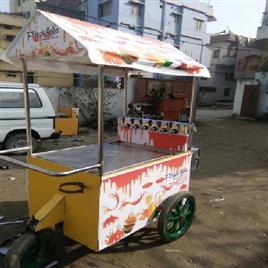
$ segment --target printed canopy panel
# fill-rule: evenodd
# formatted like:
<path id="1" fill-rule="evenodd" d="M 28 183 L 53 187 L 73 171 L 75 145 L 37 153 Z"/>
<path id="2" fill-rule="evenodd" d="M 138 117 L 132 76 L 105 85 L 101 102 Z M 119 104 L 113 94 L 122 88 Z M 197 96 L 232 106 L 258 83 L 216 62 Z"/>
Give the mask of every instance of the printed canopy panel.
<path id="1" fill-rule="evenodd" d="M 205 67 L 189 57 L 168 43 L 151 38 L 134 35 L 87 22 L 51 13 L 38 10 L 36 14 L 17 36 L 8 49 L 6 53 L 6 59 L 18 65 L 21 57 L 26 58 L 30 69 L 34 69 L 63 72 L 77 72 L 86 73 L 92 66 L 101 65 L 113 67 L 127 68 L 140 70 L 148 72 L 179 76 L 195 76 L 210 77 L 209 72 Z"/>

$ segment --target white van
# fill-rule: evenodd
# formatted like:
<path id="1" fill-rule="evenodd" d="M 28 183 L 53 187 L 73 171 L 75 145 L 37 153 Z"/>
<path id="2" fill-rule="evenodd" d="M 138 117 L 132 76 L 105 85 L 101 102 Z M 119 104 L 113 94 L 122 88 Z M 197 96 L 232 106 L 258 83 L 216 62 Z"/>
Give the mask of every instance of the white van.
<path id="1" fill-rule="evenodd" d="M 6 83 L 0 82 L 0 144 L 2 148 L 8 149 L 28 146 L 27 145 L 26 138 L 26 129 L 24 105 L 23 90 L 22 84 L 16 83 Z M 53 138 L 58 138 L 61 134 L 56 133 L 54 128 L 55 112 L 49 99 L 43 88 L 35 84 L 29 84 L 29 92 L 31 119 L 32 137 L 33 151 L 35 151 L 39 140 Z"/>

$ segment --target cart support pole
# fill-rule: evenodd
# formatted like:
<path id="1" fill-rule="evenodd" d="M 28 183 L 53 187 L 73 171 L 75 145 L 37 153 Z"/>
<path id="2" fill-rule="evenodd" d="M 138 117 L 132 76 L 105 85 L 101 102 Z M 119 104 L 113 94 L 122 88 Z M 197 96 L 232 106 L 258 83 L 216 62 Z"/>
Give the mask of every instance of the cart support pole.
<path id="1" fill-rule="evenodd" d="M 189 123 L 193 123 L 194 121 L 195 116 L 196 102 L 196 77 L 193 77 L 192 85 L 191 100 L 190 115 L 189 119 Z"/>
<path id="2" fill-rule="evenodd" d="M 28 151 L 28 155 L 29 157 L 32 153 L 32 141 L 31 128 L 30 109 L 29 94 L 28 85 L 27 70 L 27 66 L 26 62 L 24 58 L 21 58 L 23 70 L 23 80 L 24 96 L 25 114 L 26 128 L 27 146 L 29 147 Z"/>
<path id="3" fill-rule="evenodd" d="M 123 115 L 126 116 L 127 116 L 128 108 L 128 88 L 127 90 L 128 84 L 128 71 L 129 70 L 125 69 L 124 76 L 124 111 Z"/>
<path id="4" fill-rule="evenodd" d="M 99 171 L 99 175 L 102 176 L 103 172 L 103 141 L 104 123 L 104 118 L 103 120 L 104 114 L 104 89 L 103 70 L 103 66 L 98 66 L 98 162 L 100 165 Z"/>

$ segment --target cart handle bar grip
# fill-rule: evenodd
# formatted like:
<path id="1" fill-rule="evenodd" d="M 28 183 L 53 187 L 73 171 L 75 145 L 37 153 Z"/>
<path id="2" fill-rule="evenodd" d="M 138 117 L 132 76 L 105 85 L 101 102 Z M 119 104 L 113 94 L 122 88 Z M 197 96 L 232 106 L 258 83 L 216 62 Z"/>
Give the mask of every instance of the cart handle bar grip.
<path id="1" fill-rule="evenodd" d="M 37 172 L 43 173 L 43 174 L 55 177 L 62 177 L 71 175 L 86 171 L 97 169 L 99 169 L 101 168 L 101 164 L 96 164 L 94 165 L 81 168 L 68 171 L 60 172 L 53 171 L 42 168 L 26 163 L 25 162 L 14 159 L 13 158 L 0 155 L 0 159 L 14 164 L 28 169 L 33 170 Z"/>

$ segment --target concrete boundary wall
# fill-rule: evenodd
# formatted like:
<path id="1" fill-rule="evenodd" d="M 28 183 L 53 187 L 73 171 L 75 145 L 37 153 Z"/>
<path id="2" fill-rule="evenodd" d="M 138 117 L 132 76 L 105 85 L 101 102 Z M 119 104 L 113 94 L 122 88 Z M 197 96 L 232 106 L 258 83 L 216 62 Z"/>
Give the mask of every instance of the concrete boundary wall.
<path id="1" fill-rule="evenodd" d="M 260 116 L 264 115 L 264 114 L 268 113 L 268 73 L 256 73 L 255 78 L 256 79 L 253 79 L 237 80 L 236 88 L 235 97 L 233 108 L 233 114 L 239 116 L 241 112 L 242 100 L 243 102 L 244 89 L 246 85 L 254 85 L 261 84 L 259 99 L 257 111 L 257 115 Z"/>
<path id="2" fill-rule="evenodd" d="M 56 113 L 58 112 L 60 106 L 69 106 L 81 109 L 80 110 L 80 123 L 84 123 L 86 117 L 89 119 L 95 108 L 94 101 L 96 99 L 97 89 L 95 88 L 73 88 L 61 87 L 63 88 L 55 87 L 43 87 L 49 98 L 51 102 Z M 114 117 L 118 117 L 123 115 L 123 102 L 124 94 L 122 89 L 107 88 L 105 89 L 106 95 L 105 93 L 106 115 L 105 113 L 106 119 Z M 134 92 L 135 88 L 136 80 L 135 78 L 129 78 L 128 85 L 128 103 L 134 100 Z"/>

